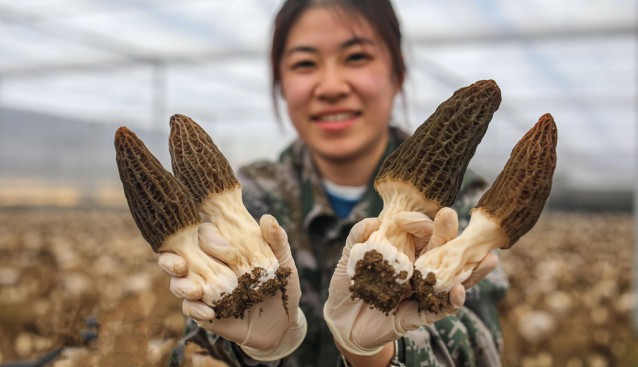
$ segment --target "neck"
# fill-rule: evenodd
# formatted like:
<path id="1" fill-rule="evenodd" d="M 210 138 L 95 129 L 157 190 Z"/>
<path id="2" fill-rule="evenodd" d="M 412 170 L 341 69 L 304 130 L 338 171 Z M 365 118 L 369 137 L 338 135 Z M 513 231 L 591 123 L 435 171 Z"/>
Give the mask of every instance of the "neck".
<path id="1" fill-rule="evenodd" d="M 348 186 L 360 186 L 367 185 L 385 151 L 388 140 L 388 136 L 383 140 L 383 144 L 377 144 L 374 148 L 361 153 L 352 157 L 338 159 L 322 156 L 318 154 L 313 154 L 313 158 L 317 167 L 324 178 L 339 185 Z"/>

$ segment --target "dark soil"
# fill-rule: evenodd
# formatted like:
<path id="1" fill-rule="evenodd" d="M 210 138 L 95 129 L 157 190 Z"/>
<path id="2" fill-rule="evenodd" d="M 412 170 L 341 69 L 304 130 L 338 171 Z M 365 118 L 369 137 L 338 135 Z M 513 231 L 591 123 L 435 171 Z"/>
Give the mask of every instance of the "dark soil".
<path id="1" fill-rule="evenodd" d="M 436 283 L 436 278 L 435 274 L 431 272 L 424 278 L 419 270 L 415 270 L 410 282 L 414 290 L 413 298 L 418 304 L 418 308 L 419 312 L 425 311 L 433 313 L 437 313 L 441 311 L 448 302 L 449 293 L 445 292 L 440 292 L 436 293 L 434 290 L 434 286 Z"/>
<path id="2" fill-rule="evenodd" d="M 409 282 L 399 283 L 396 279 L 405 280 L 408 273 L 404 271 L 397 273 L 394 268 L 388 261 L 384 259 L 382 254 L 375 250 L 370 250 L 364 256 L 364 258 L 358 261 L 355 266 L 355 274 L 353 278 L 353 284 L 349 287 L 353 298 L 360 298 L 373 308 L 378 309 L 386 314 L 394 312 L 400 301 L 408 296 L 412 293 L 411 287 Z"/>
<path id="3" fill-rule="evenodd" d="M 251 273 L 246 273 L 239 277 L 238 285 L 232 293 L 223 295 L 221 299 L 215 302 L 213 306 L 217 319 L 232 317 L 243 319 L 245 311 L 249 309 L 253 306 L 260 303 L 267 297 L 275 295 L 277 291 L 281 291 L 282 301 L 287 311 L 287 299 L 286 290 L 287 280 L 291 273 L 289 268 L 281 267 L 277 269 L 275 278 L 269 280 L 261 284 L 259 280 L 267 272 L 262 268 L 254 268 Z"/>

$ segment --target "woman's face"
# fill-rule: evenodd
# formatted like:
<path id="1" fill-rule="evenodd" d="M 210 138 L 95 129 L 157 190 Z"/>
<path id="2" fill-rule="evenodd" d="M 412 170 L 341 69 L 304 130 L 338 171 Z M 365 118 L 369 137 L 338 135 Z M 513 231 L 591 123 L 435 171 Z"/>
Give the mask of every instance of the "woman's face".
<path id="1" fill-rule="evenodd" d="M 316 158 L 332 162 L 348 161 L 372 154 L 382 154 L 388 139 L 388 128 L 394 97 L 401 87 L 392 74 L 390 55 L 385 45 L 366 21 L 321 7 L 314 7 L 304 12 L 292 28 L 288 37 L 280 66 L 282 94 L 287 104 L 288 113 L 299 135 L 308 145 Z"/>

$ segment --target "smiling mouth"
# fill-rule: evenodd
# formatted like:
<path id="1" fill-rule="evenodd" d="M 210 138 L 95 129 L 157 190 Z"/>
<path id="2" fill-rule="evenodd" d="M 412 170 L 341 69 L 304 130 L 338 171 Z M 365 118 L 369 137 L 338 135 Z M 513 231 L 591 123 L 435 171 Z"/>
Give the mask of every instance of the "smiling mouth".
<path id="1" fill-rule="evenodd" d="M 354 119 L 362 114 L 359 112 L 341 112 L 339 113 L 316 115 L 312 117 L 312 121 L 319 122 L 339 122 Z"/>

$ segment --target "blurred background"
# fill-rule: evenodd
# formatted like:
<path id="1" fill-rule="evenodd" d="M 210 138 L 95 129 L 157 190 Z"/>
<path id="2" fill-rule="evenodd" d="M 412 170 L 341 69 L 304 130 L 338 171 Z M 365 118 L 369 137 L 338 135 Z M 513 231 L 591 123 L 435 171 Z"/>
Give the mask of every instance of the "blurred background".
<path id="1" fill-rule="evenodd" d="M 274 115 L 269 86 L 268 51 L 272 20 L 281 0 L 126 0 L 0 0 L 0 285 L 0 361 L 34 358 L 60 345 L 75 346 L 66 350 L 65 360 L 92 365 L 160 365 L 181 335 L 180 304 L 169 295 L 166 281 L 154 264 L 155 258 L 130 219 L 115 166 L 113 136 L 118 126 L 126 125 L 137 133 L 166 167 L 170 167 L 167 145 L 169 116 L 178 113 L 190 116 L 207 130 L 234 167 L 259 159 L 273 159 L 296 135 L 284 115 L 280 124 Z M 633 215 L 636 187 L 638 2 L 631 0 L 442 1 L 394 0 L 405 37 L 408 77 L 404 98 L 396 102 L 395 123 L 411 132 L 457 89 L 480 79 L 495 79 L 502 89 L 503 101 L 470 166 L 489 180 L 496 177 L 517 140 L 545 113 L 552 113 L 559 129 L 558 161 L 552 194 L 540 223 L 502 260 L 512 280 L 512 290 L 503 304 L 506 366 L 635 366 L 638 362 L 637 342 L 631 330 L 635 301 L 633 270 L 635 221 Z M 95 315 L 103 322 L 102 337 L 88 347 L 76 338 L 85 317 Z M 116 349 L 125 360 L 113 360 Z M 121 310 L 135 308 L 135 315 Z"/>

